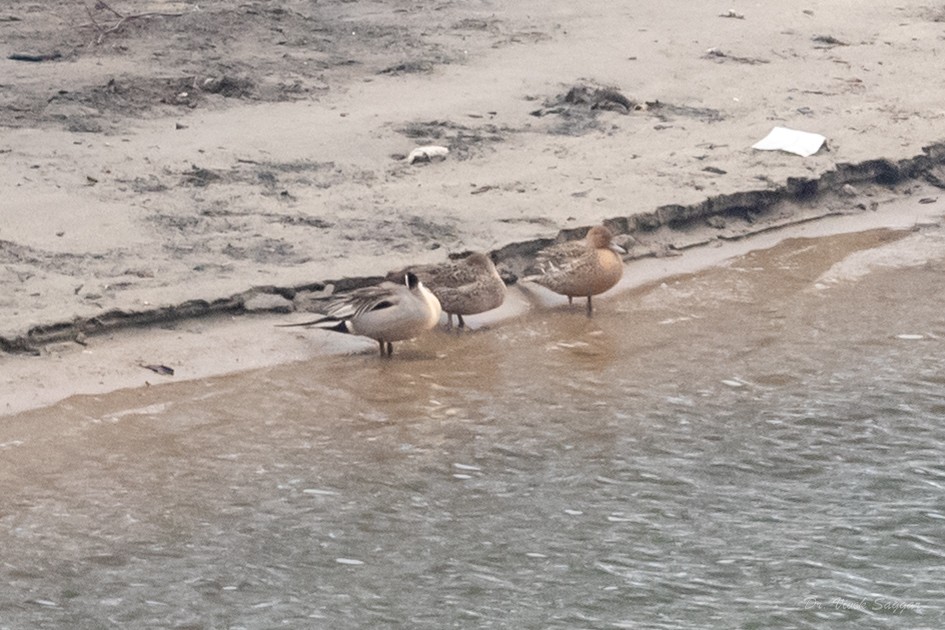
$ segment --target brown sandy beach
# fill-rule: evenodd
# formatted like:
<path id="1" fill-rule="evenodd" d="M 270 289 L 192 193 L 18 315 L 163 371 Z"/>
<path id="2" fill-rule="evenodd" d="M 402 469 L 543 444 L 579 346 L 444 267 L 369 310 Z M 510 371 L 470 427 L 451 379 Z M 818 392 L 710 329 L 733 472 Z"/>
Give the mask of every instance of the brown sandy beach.
<path id="1" fill-rule="evenodd" d="M 42 3 L 13 0 L 0 8 L 0 285 L 0 338 L 8 352 L 0 356 L 0 414 L 47 402 L 73 391 L 100 391 L 162 379 L 139 364 L 168 363 L 184 377 L 302 358 L 314 350 L 272 326 L 275 317 L 236 317 L 245 310 L 290 311 L 301 289 L 353 285 L 406 264 L 432 262 L 473 249 L 497 251 L 506 274 L 518 275 L 537 244 L 605 220 L 622 232 L 634 258 L 654 257 L 825 213 L 867 214 L 904 198 L 941 215 L 940 189 L 945 181 L 945 85 L 940 60 L 945 44 L 945 4 L 916 1 L 768 3 L 473 2 L 154 2 L 58 0 Z M 775 125 L 823 134 L 828 146 L 809 158 L 749 148 Z M 429 143 L 450 148 L 446 160 L 408 165 L 410 150 Z M 96 331 L 135 321 L 152 326 L 107 337 Z M 215 318 L 182 318 L 217 311 Z"/>

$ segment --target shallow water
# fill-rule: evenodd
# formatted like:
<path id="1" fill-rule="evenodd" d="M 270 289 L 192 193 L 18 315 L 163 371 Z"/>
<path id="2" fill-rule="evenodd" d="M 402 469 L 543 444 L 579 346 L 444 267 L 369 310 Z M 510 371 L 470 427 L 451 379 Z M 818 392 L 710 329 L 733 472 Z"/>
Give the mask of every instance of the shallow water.
<path id="1" fill-rule="evenodd" d="M 527 317 L 463 336 L 434 335 L 398 349 L 393 361 L 382 361 L 372 354 L 327 358 L 221 378 L 69 400 L 55 407 L 3 419 L 0 437 L 0 628 L 707 628 L 945 628 L 945 236 L 933 230 L 909 234 L 882 231 L 790 242 L 734 260 L 720 268 L 598 300 L 596 318 L 588 321 L 581 307 L 532 311 Z"/>

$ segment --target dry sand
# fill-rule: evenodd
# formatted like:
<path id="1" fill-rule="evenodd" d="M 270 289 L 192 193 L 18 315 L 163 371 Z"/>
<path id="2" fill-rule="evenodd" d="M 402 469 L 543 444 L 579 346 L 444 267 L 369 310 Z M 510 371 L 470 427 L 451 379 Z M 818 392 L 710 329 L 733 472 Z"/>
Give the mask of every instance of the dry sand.
<path id="1" fill-rule="evenodd" d="M 345 279 L 353 285 L 407 263 L 433 262 L 472 249 L 496 251 L 509 278 L 521 272 L 535 246 L 606 219 L 622 232 L 636 259 L 824 213 L 867 212 L 892 198 L 910 195 L 934 208 L 945 177 L 945 82 L 939 61 L 945 49 L 945 5 L 911 0 L 776 2 L 374 2 L 334 1 L 96 2 L 9 0 L 0 9 L 0 278 L 0 346 L 40 355 L 0 354 L 0 382 L 8 411 L 49 402 L 72 391 L 100 391 L 154 379 L 136 363 L 164 362 L 153 353 L 184 356 L 184 348 L 200 346 L 201 374 L 239 367 L 214 358 L 214 347 L 233 342 L 223 318 L 180 320 L 187 313 L 295 310 L 298 291 Z M 297 333 L 273 333 L 271 316 L 247 340 L 242 366 L 301 358 Z M 775 125 L 822 133 L 829 145 L 811 158 L 749 149 Z M 100 328 L 175 320 L 151 333 L 146 352 L 139 332 L 121 334 L 128 351 L 99 360 Z M 446 161 L 409 165 L 404 157 L 425 143 L 449 147 Z M 588 86 L 592 103 L 564 99 L 575 86 Z M 86 345 L 47 342 L 74 338 Z"/>

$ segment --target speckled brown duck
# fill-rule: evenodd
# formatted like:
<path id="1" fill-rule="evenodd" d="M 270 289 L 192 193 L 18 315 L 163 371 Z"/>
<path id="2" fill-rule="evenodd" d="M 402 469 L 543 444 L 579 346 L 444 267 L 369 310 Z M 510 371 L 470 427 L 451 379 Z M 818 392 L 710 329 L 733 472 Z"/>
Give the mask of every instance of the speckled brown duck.
<path id="1" fill-rule="evenodd" d="M 503 303 L 506 293 L 506 287 L 490 257 L 484 253 L 476 252 L 463 259 L 437 264 L 413 266 L 401 271 L 389 274 L 388 278 L 401 276 L 408 271 L 417 275 L 420 279 L 438 299 L 443 310 L 447 315 L 447 327 L 452 329 L 452 317 L 456 314 L 460 330 L 465 327 L 463 316 L 479 314 L 498 307 Z"/>
<path id="2" fill-rule="evenodd" d="M 539 252 L 536 258 L 536 264 L 540 273 L 525 278 L 554 292 L 567 296 L 570 304 L 575 297 L 587 297 L 587 313 L 590 317 L 593 311 L 592 296 L 601 294 L 616 285 L 623 275 L 623 261 L 621 255 L 626 251 L 613 242 L 613 234 L 605 225 L 591 227 L 583 241 L 571 241 L 554 245 Z"/>

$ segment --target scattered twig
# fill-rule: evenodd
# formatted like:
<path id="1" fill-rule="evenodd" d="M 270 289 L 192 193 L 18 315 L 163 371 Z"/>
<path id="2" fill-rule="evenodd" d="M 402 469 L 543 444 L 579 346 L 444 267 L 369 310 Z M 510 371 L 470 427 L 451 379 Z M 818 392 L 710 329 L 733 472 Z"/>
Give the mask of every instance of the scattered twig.
<path id="1" fill-rule="evenodd" d="M 924 175 L 924 179 L 929 183 L 934 186 L 941 189 L 945 190 L 945 180 L 937 176 L 931 172 L 926 172 Z"/>
<path id="2" fill-rule="evenodd" d="M 713 166 L 705 166 L 702 170 L 713 174 L 722 175 L 727 174 L 727 171 Z"/>
<path id="3" fill-rule="evenodd" d="M 88 15 L 92 26 L 100 32 L 101 28 L 96 19 L 92 9 L 88 4 L 85 4 L 86 11 Z"/>
<path id="4" fill-rule="evenodd" d="M 123 15 L 114 9 L 103 0 L 99 0 L 94 7 L 97 9 L 102 9 L 106 10 L 110 12 L 120 19 L 124 19 Z"/>
<path id="5" fill-rule="evenodd" d="M 719 62 L 724 62 L 729 61 L 753 65 L 770 63 L 766 59 L 757 58 L 743 57 L 730 55 L 716 48 L 708 48 L 703 58 Z"/>
<path id="6" fill-rule="evenodd" d="M 105 26 L 101 24 L 96 20 L 93 8 L 85 4 L 88 15 L 91 21 L 91 25 L 99 33 L 94 43 L 101 44 L 106 36 L 117 31 L 129 21 L 146 18 L 159 17 L 180 17 L 184 14 L 180 12 L 164 12 L 154 11 L 125 15 L 116 10 L 102 0 L 99 0 L 94 6 L 94 10 L 103 10 L 108 12 L 119 19 L 115 23 L 109 26 Z"/>
<path id="7" fill-rule="evenodd" d="M 840 40 L 833 36 L 829 35 L 815 35 L 811 39 L 814 43 L 821 44 L 825 47 L 840 46 L 848 46 L 849 44 Z"/>
<path id="8" fill-rule="evenodd" d="M 170 376 L 174 376 L 174 369 L 169 367 L 162 364 L 138 364 L 143 368 L 150 370 L 158 374 Z"/>

